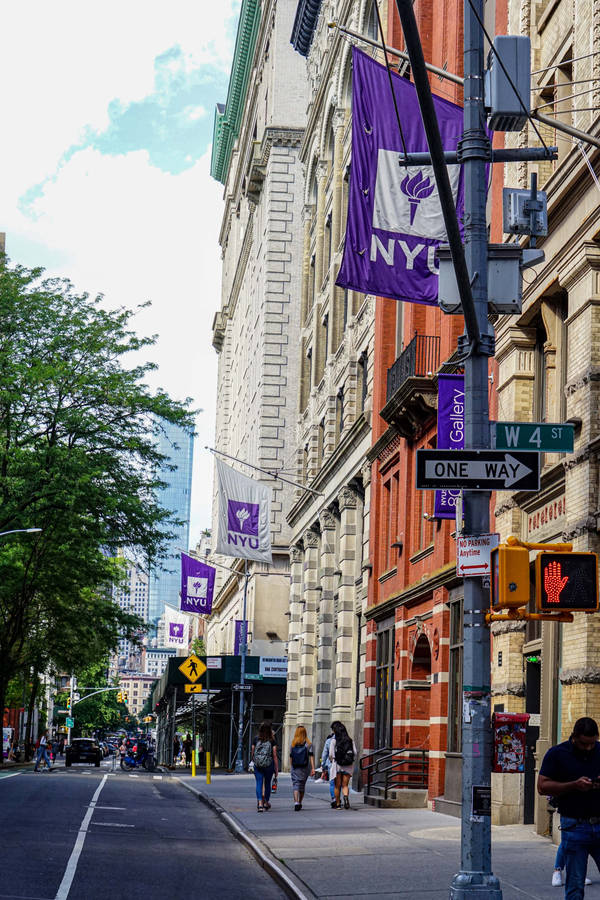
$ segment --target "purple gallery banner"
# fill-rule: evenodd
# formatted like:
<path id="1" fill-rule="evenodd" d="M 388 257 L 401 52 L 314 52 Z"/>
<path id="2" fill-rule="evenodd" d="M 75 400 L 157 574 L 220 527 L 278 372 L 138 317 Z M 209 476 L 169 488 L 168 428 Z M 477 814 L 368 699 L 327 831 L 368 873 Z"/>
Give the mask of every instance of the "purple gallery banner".
<path id="1" fill-rule="evenodd" d="M 245 631 L 244 627 L 246 623 L 242 620 L 236 620 L 235 623 L 234 646 L 234 655 L 238 655 L 240 652 L 240 646 L 244 643 Z"/>
<path id="2" fill-rule="evenodd" d="M 464 449 L 464 375 L 449 375 L 439 374 L 438 379 L 438 410 L 437 449 Z M 460 490 L 452 489 L 444 489 L 435 491 L 434 517 L 452 519 L 456 516 L 456 504 L 460 494 Z"/>
<path id="3" fill-rule="evenodd" d="M 436 304 L 438 292 L 438 271 L 435 259 L 435 248 L 447 238 L 432 166 L 425 165 L 407 166 L 401 162 L 402 146 L 386 68 L 353 47 L 352 154 L 347 225 L 343 259 L 336 283 L 341 287 L 403 301 Z M 427 152 L 428 148 L 414 84 L 392 72 L 393 84 L 408 152 Z M 455 150 L 463 131 L 463 109 L 444 99 L 433 96 L 444 149 Z M 464 194 L 462 166 L 448 165 L 448 174 L 460 222 L 463 214 Z"/>
<path id="4" fill-rule="evenodd" d="M 182 568 L 181 573 L 181 597 L 180 608 L 182 612 L 208 614 L 212 611 L 215 576 L 215 569 L 182 552 L 181 557 Z"/>

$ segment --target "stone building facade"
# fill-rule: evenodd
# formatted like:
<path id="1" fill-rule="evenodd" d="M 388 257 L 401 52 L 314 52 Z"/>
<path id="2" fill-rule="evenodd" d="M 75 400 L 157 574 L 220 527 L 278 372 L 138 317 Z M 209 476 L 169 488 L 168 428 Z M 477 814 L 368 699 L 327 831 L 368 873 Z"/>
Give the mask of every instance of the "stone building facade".
<path id="1" fill-rule="evenodd" d="M 213 345 L 218 354 L 216 449 L 266 470 L 289 469 L 292 458 L 299 358 L 303 180 L 299 151 L 304 131 L 306 103 L 306 75 L 302 61 L 289 44 L 295 6 L 290 2 L 243 0 L 226 104 L 217 106 L 211 172 L 224 186 L 224 210 L 220 238 L 223 263 L 221 304 L 213 322 Z M 249 652 L 281 657 L 285 653 L 288 627 L 290 530 L 285 518 L 293 488 L 226 459 L 236 469 L 268 483 L 273 489 L 271 513 L 272 566 L 250 562 L 247 611 Z M 210 654 L 234 653 L 236 622 L 242 620 L 243 577 L 217 567 L 215 599 L 206 630 L 206 648 Z M 242 573 L 244 561 L 218 556 L 214 561 Z"/>
<path id="2" fill-rule="evenodd" d="M 545 252 L 545 262 L 525 275 L 523 311 L 520 317 L 505 317 L 496 324 L 498 377 L 498 418 L 505 421 L 572 422 L 575 426 L 575 450 L 573 454 L 544 453 L 540 493 L 497 496 L 496 529 L 504 540 L 510 534 L 529 542 L 570 541 L 575 550 L 599 551 L 599 484 L 600 419 L 598 415 L 600 359 L 600 187 L 597 179 L 598 151 L 546 126 L 541 129 L 545 142 L 559 146 L 558 162 L 507 167 L 506 184 L 528 188 L 530 173 L 537 168 L 539 185 L 548 195 L 549 235 L 537 243 Z M 493 776 L 493 805 L 512 821 L 535 821 L 538 832 L 545 833 L 549 825 L 546 801 L 535 794 L 535 778 L 543 755 L 550 745 L 567 738 L 576 719 L 583 715 L 600 718 L 600 617 L 576 612 L 574 624 L 540 623 L 494 623 L 492 665 L 493 708 L 531 713 L 528 735 L 528 760 L 525 776 Z M 509 33 L 530 35 L 532 47 L 532 107 L 596 136 L 600 130 L 600 3 L 587 0 L 513 0 L 509 4 Z M 515 137 L 520 144 L 539 144 L 531 126 Z"/>
<path id="3" fill-rule="evenodd" d="M 351 46 L 341 33 L 327 25 L 332 21 L 376 36 L 375 8 L 370 0 L 328 0 L 322 3 L 299 0 L 291 39 L 299 58 L 305 57 L 309 86 L 308 120 L 300 153 L 305 175 L 302 216 L 302 268 L 296 442 L 296 476 L 309 490 L 297 492 L 287 518 L 290 528 L 291 580 L 287 704 L 283 747 L 288 746 L 297 724 L 305 725 L 319 755 L 333 719 L 343 720 L 361 748 L 364 693 L 365 611 L 368 575 L 369 505 L 370 469 L 366 457 L 370 444 L 374 298 L 341 289 L 335 285 L 344 242 L 351 140 Z"/>

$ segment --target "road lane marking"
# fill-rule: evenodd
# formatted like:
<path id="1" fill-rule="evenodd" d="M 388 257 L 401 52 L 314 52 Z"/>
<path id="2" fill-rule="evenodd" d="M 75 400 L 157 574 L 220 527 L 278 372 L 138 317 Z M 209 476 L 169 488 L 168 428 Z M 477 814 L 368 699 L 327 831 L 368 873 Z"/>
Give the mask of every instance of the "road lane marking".
<path id="1" fill-rule="evenodd" d="M 132 824 L 114 823 L 98 822 L 94 822 L 90 824 L 93 824 L 94 826 L 111 827 L 122 827 L 133 828 L 136 826 Z"/>
<path id="2" fill-rule="evenodd" d="M 137 774 L 133 774 L 129 773 L 129 777 L 137 778 L 140 776 Z"/>
<path id="3" fill-rule="evenodd" d="M 153 779 L 156 780 L 162 780 L 163 776 L 161 775 L 153 775 Z"/>
<path id="4" fill-rule="evenodd" d="M 55 900 L 67 900 L 68 895 L 74 878 L 76 873 L 77 866 L 81 853 L 92 815 L 101 791 L 107 779 L 106 773 L 102 779 L 92 798 L 82 821 L 73 850 L 70 857 L 57 893 Z"/>
<path id="5" fill-rule="evenodd" d="M 96 809 L 103 810 L 114 810 L 123 811 L 127 809 L 125 807 L 103 806 L 96 806 Z"/>
<path id="6" fill-rule="evenodd" d="M 0 780 L 6 778 L 14 777 L 22 774 L 22 771 L 18 771 L 20 772 L 16 772 L 8 773 L 0 775 Z"/>

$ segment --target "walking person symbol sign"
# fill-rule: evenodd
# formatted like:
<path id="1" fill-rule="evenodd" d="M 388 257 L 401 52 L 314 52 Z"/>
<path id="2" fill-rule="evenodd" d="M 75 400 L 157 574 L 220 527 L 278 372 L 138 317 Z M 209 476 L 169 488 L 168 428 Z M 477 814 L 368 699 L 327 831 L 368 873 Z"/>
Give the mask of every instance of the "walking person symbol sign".
<path id="1" fill-rule="evenodd" d="M 207 668 L 204 662 L 194 654 L 191 654 L 178 668 L 188 680 L 193 683 L 197 682 L 202 675 L 203 675 Z"/>

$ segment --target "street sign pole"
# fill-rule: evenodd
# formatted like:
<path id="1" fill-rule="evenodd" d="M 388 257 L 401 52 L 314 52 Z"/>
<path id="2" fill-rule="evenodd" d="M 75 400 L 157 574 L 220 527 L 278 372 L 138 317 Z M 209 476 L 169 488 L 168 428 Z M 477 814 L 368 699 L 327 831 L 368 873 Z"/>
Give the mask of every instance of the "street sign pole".
<path id="1" fill-rule="evenodd" d="M 483 0 L 464 2 L 464 134 L 460 145 L 464 164 L 465 199 L 464 204 L 465 255 L 481 339 L 478 345 L 469 347 L 464 335 L 458 345 L 469 351 L 465 364 L 465 447 L 469 449 L 486 449 L 490 447 L 488 391 L 488 362 L 494 351 L 494 333 L 488 321 L 487 268 L 488 243 L 486 214 L 488 137 L 484 129 L 484 47 L 482 30 L 477 18 L 484 20 Z M 490 632 L 484 617 L 489 607 L 489 584 L 479 577 L 465 577 L 463 615 L 463 709 L 467 703 L 469 714 L 462 717 L 462 787 L 461 868 L 451 881 L 450 900 L 486 897 L 501 900 L 502 894 L 499 881 L 491 871 L 491 818 L 489 804 L 485 813 L 474 798 L 488 795 L 491 789 Z M 464 534 L 477 535 L 489 533 L 489 515 L 490 493 L 486 491 L 464 491 Z"/>
<path id="2" fill-rule="evenodd" d="M 244 561 L 244 580 L 242 624 L 242 640 L 240 644 L 241 662 L 241 668 L 240 681 L 243 686 L 245 683 L 245 668 L 247 648 L 247 603 L 248 573 L 248 563 L 246 559 Z M 238 733 L 238 743 L 235 767 L 236 774 L 243 773 L 243 745 L 244 703 L 244 690 L 240 691 L 239 706 Z"/>
<path id="3" fill-rule="evenodd" d="M 192 694 L 192 769 L 191 773 L 192 777 L 196 777 L 196 728 L 195 705 L 195 694 Z"/>
<path id="4" fill-rule="evenodd" d="M 207 680 L 206 718 L 206 744 L 205 751 L 206 773 L 206 784 L 211 784 L 211 730 L 210 707 L 210 668 L 207 668 L 206 676 Z"/>

